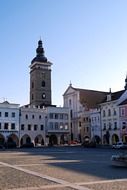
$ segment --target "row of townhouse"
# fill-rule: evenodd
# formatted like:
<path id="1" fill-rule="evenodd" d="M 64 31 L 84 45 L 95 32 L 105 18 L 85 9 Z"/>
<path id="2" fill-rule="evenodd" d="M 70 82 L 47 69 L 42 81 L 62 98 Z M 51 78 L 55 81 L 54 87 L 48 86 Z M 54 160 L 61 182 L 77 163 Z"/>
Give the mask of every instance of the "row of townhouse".
<path id="1" fill-rule="evenodd" d="M 58 107 L 52 106 L 44 108 L 36 107 L 32 105 L 26 105 L 21 107 L 19 106 L 21 105 L 17 104 L 10 103 L 6 101 L 2 103 L 0 103 L 0 144 L 8 143 L 11 142 L 15 142 L 17 146 L 21 146 L 27 143 L 31 143 L 31 142 L 36 146 L 41 145 L 58 144 L 62 144 L 68 142 L 70 138 L 70 112 L 68 108 Z"/>
<path id="2" fill-rule="evenodd" d="M 63 95 L 64 101 L 64 106 L 68 107 L 71 111 L 71 140 L 74 140 L 82 142 L 95 140 L 98 144 L 113 144 L 119 141 L 122 141 L 127 143 L 127 79 L 125 79 L 126 85 L 125 84 L 125 89 L 120 91 L 114 92 L 106 92 L 83 89 L 81 89 L 72 87 L 71 83 Z"/>

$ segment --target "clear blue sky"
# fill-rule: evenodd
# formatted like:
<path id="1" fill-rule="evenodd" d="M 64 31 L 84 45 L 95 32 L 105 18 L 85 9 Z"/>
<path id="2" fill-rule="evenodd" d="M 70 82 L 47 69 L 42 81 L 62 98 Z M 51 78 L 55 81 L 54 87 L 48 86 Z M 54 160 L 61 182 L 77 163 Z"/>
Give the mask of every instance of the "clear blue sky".
<path id="1" fill-rule="evenodd" d="M 80 88 L 107 91 L 111 88 L 113 92 L 124 88 L 124 82 L 127 71 L 127 0 L 0 0 L 0 85 L 0 102 L 5 98 L 9 101 L 21 104 L 21 105 L 29 103 L 29 66 L 33 58 L 36 54 L 37 43 L 41 36 L 44 46 L 46 58 L 53 63 L 52 70 L 52 103 L 58 105 L 62 105 L 62 96 L 71 81 L 73 86 Z"/>

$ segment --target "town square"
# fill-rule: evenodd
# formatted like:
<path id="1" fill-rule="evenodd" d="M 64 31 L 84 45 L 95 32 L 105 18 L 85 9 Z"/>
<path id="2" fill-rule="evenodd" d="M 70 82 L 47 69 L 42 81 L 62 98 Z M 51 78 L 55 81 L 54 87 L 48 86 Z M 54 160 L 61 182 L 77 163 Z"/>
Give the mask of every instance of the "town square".
<path id="1" fill-rule="evenodd" d="M 24 0 L 0 0 L 0 22 L 1 26 L 0 35 L 0 83 L 1 81 L 0 90 L 0 190 L 127 190 L 127 23 L 127 0 L 109 0 Z"/>
<path id="2" fill-rule="evenodd" d="M 126 190 L 127 184 L 127 173 L 126 168 L 122 167 L 116 167 L 112 166 L 111 161 L 111 156 L 119 152 L 118 150 L 114 150 L 110 148 L 86 148 L 79 146 L 58 146 L 54 147 L 45 147 L 29 149 L 10 150 L 0 151 L 0 189 L 2 190 L 6 189 L 7 190 L 41 190 L 55 190 L 59 189 L 66 190 L 78 189 L 85 190 L 115 190 L 113 189 L 122 190 Z"/>

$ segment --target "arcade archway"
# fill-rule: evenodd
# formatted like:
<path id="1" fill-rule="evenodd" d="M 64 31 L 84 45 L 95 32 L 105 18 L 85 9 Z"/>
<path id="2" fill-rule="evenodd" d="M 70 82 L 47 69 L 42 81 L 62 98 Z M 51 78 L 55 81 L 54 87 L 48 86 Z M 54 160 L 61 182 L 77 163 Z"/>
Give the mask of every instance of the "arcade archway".
<path id="1" fill-rule="evenodd" d="M 56 135 L 51 135 L 49 138 L 49 144 L 52 145 L 57 145 L 58 144 L 58 140 Z"/>
<path id="2" fill-rule="evenodd" d="M 31 143 L 31 139 L 29 135 L 25 134 L 24 137 L 23 135 L 20 141 L 20 145 L 27 144 L 27 143 Z"/>
<path id="3" fill-rule="evenodd" d="M 5 139 L 3 135 L 1 133 L 0 136 L 0 145 L 4 145 L 5 141 Z"/>
<path id="4" fill-rule="evenodd" d="M 112 137 L 112 144 L 116 144 L 119 140 L 119 138 L 117 134 L 113 134 Z"/>
<path id="5" fill-rule="evenodd" d="M 41 145 L 44 145 L 44 140 L 42 136 L 43 135 L 37 135 L 35 138 L 34 143 L 35 141 L 35 145 L 39 145 L 37 144 Z"/>

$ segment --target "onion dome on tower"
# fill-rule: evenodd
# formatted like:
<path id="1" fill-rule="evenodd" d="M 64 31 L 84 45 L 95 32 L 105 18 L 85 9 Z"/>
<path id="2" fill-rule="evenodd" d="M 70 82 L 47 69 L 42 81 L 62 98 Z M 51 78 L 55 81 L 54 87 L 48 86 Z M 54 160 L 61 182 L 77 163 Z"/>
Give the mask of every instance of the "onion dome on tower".
<path id="1" fill-rule="evenodd" d="M 125 82 L 125 86 L 124 87 L 126 91 L 127 89 L 127 76 L 126 74 Z"/>
<path id="2" fill-rule="evenodd" d="M 47 62 L 47 59 L 44 55 L 44 49 L 42 45 L 42 41 L 40 39 L 38 42 L 38 46 L 36 50 L 36 57 L 32 59 L 34 60 L 31 61 L 31 64 L 35 62 L 44 62 L 42 63 Z"/>

